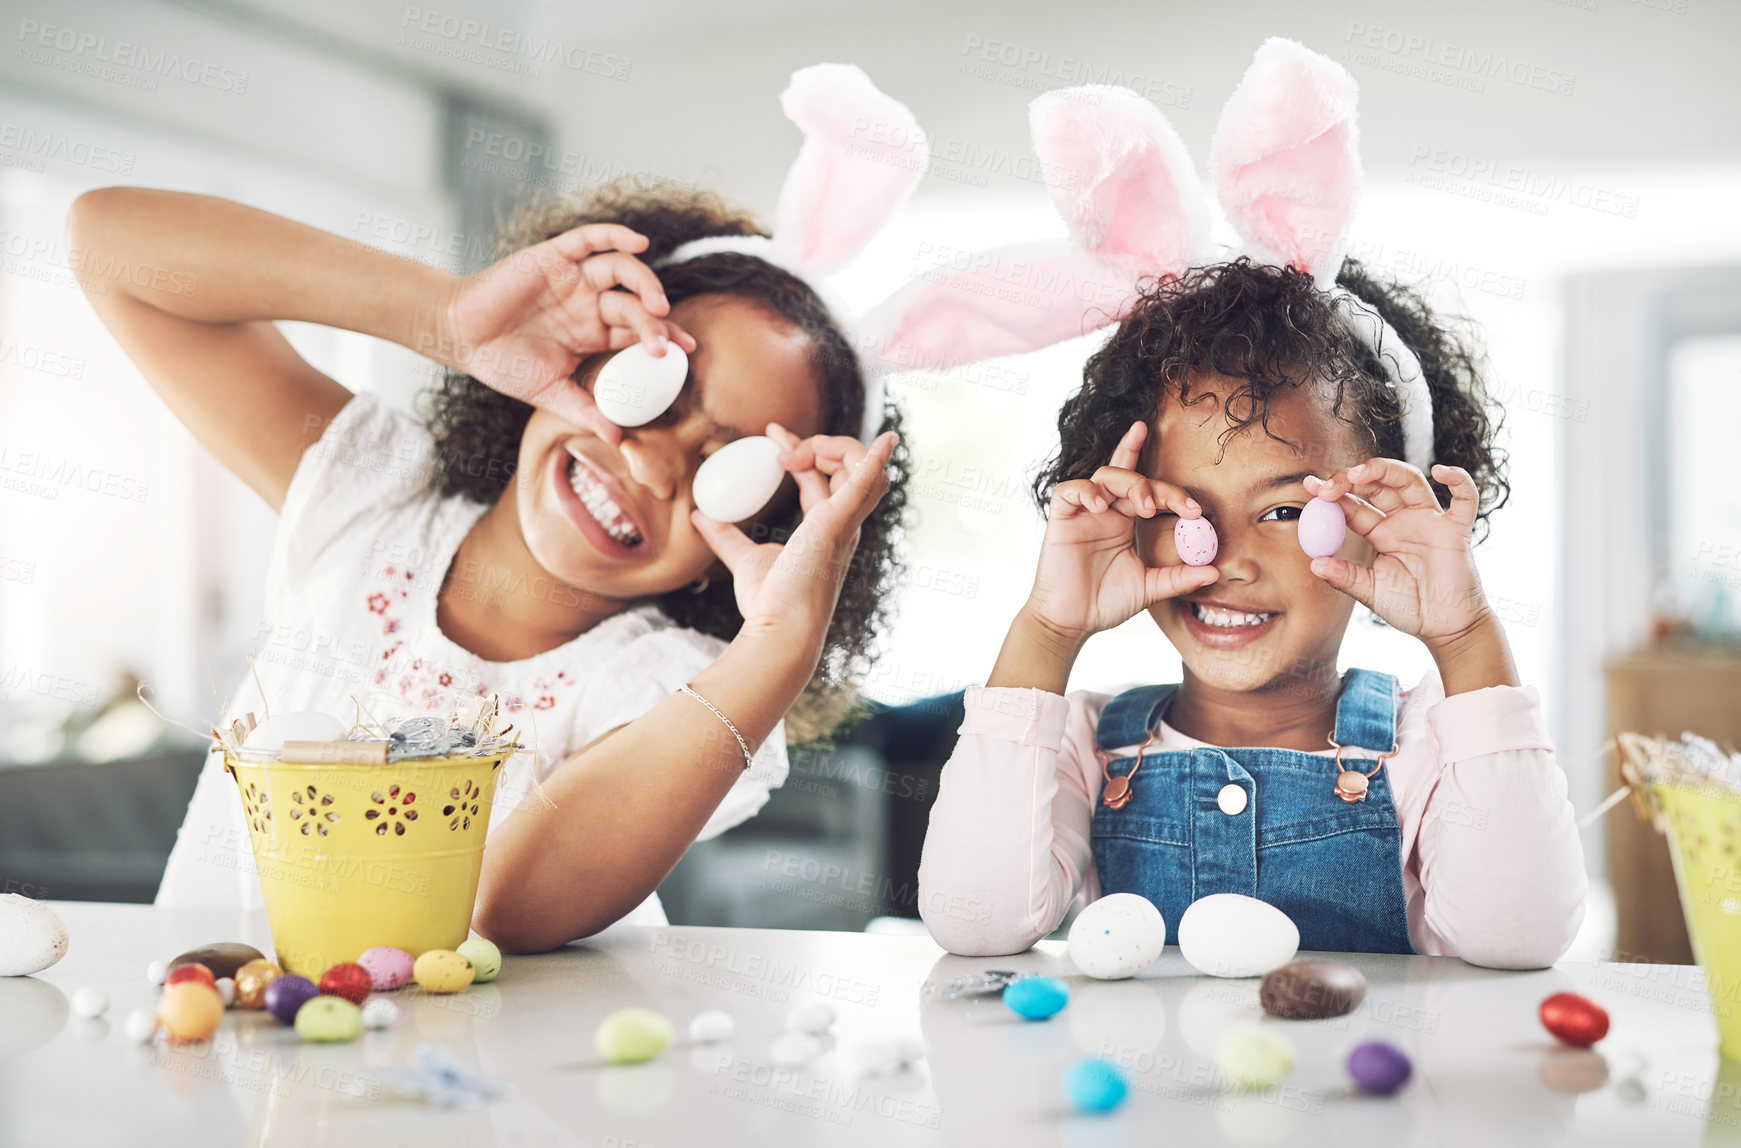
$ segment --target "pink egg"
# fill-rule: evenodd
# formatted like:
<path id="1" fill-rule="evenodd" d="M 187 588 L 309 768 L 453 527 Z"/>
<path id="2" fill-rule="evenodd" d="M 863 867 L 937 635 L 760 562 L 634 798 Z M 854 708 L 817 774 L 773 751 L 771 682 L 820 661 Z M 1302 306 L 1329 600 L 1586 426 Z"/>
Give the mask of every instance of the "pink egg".
<path id="1" fill-rule="evenodd" d="M 1346 517 L 1339 503 L 1314 497 L 1305 504 L 1298 520 L 1297 535 L 1300 546 L 1305 553 L 1313 558 L 1333 556 L 1340 548 L 1346 535 Z"/>
<path id="2" fill-rule="evenodd" d="M 412 979 L 414 960 L 410 954 L 397 948 L 383 946 L 370 949 L 361 954 L 356 963 L 369 973 L 376 991 L 389 991 L 401 988 Z"/>
<path id="3" fill-rule="evenodd" d="M 1180 518 L 1175 525 L 1174 536 L 1175 547 L 1182 561 L 1187 565 L 1202 566 L 1212 562 L 1218 550 L 1218 539 L 1214 528 L 1206 518 L 1189 519 Z"/>

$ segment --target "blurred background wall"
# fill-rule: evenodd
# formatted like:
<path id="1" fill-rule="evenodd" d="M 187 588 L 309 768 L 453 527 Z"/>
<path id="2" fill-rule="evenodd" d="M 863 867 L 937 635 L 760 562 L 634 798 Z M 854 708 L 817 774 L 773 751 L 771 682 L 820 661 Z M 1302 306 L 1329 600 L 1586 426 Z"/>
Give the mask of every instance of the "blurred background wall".
<path id="1" fill-rule="evenodd" d="M 1219 110 L 1263 36 L 1291 36 L 1342 61 L 1361 83 L 1361 148 L 1369 179 L 1351 254 L 1420 286 L 1483 333 L 1515 491 L 1480 552 L 1483 576 L 1529 681 L 1541 690 L 1579 811 L 1594 809 L 1613 787 L 1603 744 L 1615 723 L 1741 739 L 1734 647 L 1741 573 L 1741 488 L 1726 465 L 1741 430 L 1741 152 L 1741 7 L 1712 0 L 1536 0 L 1460 3 L 901 2 L 897 0 L 666 0 L 654 3 L 0 0 L 0 568 L 0 765 L 12 796 L 0 811 L 0 887 L 39 895 L 150 898 L 198 749 L 127 700 L 142 679 L 162 711 L 198 730 L 211 722 L 255 647 L 272 515 L 196 448 L 105 334 L 76 288 L 60 229 L 68 203 L 86 188 L 128 182 L 226 195 L 455 271 L 489 261 L 495 224 L 517 199 L 641 173 L 695 181 L 769 213 L 799 137 L 776 103 L 791 70 L 821 60 L 856 63 L 915 112 L 932 137 L 932 171 L 898 220 L 835 286 L 857 306 L 981 246 L 1062 233 L 1027 142 L 1026 103 L 1041 91 L 1094 81 L 1133 87 L 1171 117 L 1201 166 Z M 666 894 L 675 920 L 841 927 L 912 913 L 911 867 L 962 686 L 981 680 L 1030 579 L 1041 526 L 1025 488 L 1096 336 L 1039 354 L 895 380 L 918 466 L 902 617 L 865 692 L 887 708 L 840 750 L 799 757 L 789 789 L 764 816 L 684 863 Z M 1622 809 L 1586 831 L 1598 893 L 1582 950 L 1662 959 L 1683 954 L 1674 919 L 1643 920 L 1640 906 L 1663 903 L 1661 847 Z M 291 336 L 315 363 L 348 385 L 409 406 L 431 371 L 405 350 L 342 332 L 297 327 Z M 1106 689 L 1176 673 L 1177 663 L 1142 616 L 1091 644 L 1072 685 Z M 1430 665 L 1418 644 L 1357 617 L 1344 657 L 1413 680 Z"/>

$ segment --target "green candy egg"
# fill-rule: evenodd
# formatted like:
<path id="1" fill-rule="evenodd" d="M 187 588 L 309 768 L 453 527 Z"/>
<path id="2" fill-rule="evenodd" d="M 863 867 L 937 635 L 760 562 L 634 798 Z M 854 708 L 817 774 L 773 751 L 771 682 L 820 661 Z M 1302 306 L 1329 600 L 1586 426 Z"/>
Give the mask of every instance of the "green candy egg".
<path id="1" fill-rule="evenodd" d="M 322 995 L 309 1000 L 296 1012 L 294 1026 L 296 1031 L 303 1040 L 322 1042 L 341 1042 L 353 1040 L 364 1030 L 362 1011 L 353 1003 L 338 996 Z"/>
<path id="2" fill-rule="evenodd" d="M 1239 1087 L 1247 1089 L 1262 1089 L 1274 1086 L 1287 1076 L 1293 1066 L 1293 1051 L 1284 1040 L 1260 1027 L 1249 1027 L 1229 1033 L 1217 1046 L 1214 1059 L 1218 1069 Z"/>
<path id="3" fill-rule="evenodd" d="M 660 1055 L 674 1040 L 674 1028 L 664 1016 L 649 1009 L 629 1008 L 610 1014 L 600 1024 L 595 1035 L 595 1043 L 599 1054 L 612 1063 L 625 1064 L 647 1062 Z"/>
<path id="4" fill-rule="evenodd" d="M 485 983 L 494 980 L 500 970 L 503 958 L 499 948 L 489 940 L 479 937 L 472 937 L 457 947 L 456 952 L 470 961 L 475 969 L 474 983 Z"/>

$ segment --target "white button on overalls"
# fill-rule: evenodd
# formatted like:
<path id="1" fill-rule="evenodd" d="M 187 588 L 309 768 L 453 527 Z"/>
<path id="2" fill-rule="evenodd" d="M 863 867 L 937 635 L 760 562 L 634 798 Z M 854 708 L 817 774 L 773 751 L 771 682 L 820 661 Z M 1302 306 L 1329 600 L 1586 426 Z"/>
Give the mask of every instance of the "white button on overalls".
<path id="1" fill-rule="evenodd" d="M 1217 803 L 1222 812 L 1230 816 L 1235 816 L 1243 812 L 1247 806 L 1248 798 L 1246 791 L 1237 784 L 1229 783 L 1220 790 L 1217 797 Z"/>

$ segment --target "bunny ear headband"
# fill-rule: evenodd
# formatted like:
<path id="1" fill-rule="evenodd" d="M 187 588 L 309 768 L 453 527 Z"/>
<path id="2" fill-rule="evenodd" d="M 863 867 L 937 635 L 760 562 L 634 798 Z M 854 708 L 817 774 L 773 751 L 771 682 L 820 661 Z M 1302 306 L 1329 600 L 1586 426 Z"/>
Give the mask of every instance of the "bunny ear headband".
<path id="1" fill-rule="evenodd" d="M 781 188 L 772 236 L 712 236 L 684 243 L 654 265 L 663 267 L 714 254 L 731 252 L 754 256 L 793 274 L 818 294 L 848 339 L 856 345 L 856 321 L 822 279 L 850 262 L 880 230 L 925 174 L 929 162 L 928 140 L 910 110 L 879 90 L 862 70 L 852 65 L 820 64 L 798 70 L 780 99 L 785 114 L 804 132 L 805 141 Z M 874 438 L 883 418 L 883 371 L 868 370 L 861 439 L 867 443 Z"/>
<path id="2" fill-rule="evenodd" d="M 1210 203 L 1181 139 L 1153 104 L 1125 88 L 1095 85 L 1048 92 L 1029 105 L 1034 147 L 1070 239 L 995 249 L 913 281 L 865 317 L 862 344 L 875 349 L 872 373 L 915 367 L 945 368 L 981 358 L 1032 351 L 1116 322 L 1135 301 L 1139 279 L 1176 277 L 1192 266 L 1218 261 L 1216 245 L 1210 239 Z M 1210 167 L 1217 199 L 1241 241 L 1231 254 L 1307 272 L 1333 299 L 1355 335 L 1376 355 L 1399 399 L 1406 461 L 1425 472 L 1432 462 L 1432 402 L 1418 359 L 1375 310 L 1336 284 L 1362 180 L 1356 145 L 1356 82 L 1343 67 L 1291 40 L 1266 39 L 1222 112 L 1211 146 Z"/>

